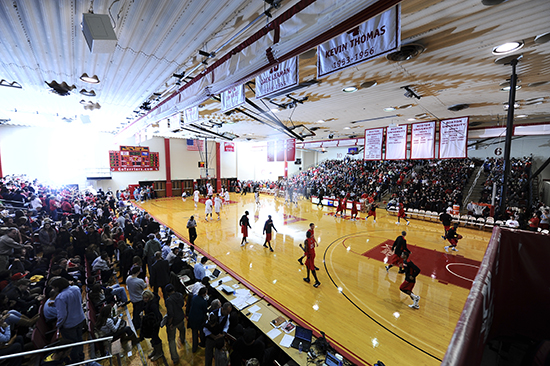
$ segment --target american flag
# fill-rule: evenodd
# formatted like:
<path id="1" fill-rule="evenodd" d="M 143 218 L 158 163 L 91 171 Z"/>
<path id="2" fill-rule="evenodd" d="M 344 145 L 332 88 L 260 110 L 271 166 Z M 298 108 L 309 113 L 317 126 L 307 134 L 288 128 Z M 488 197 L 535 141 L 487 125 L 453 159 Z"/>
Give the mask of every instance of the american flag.
<path id="1" fill-rule="evenodd" d="M 202 151 L 204 142 L 200 140 L 187 139 L 187 151 Z"/>

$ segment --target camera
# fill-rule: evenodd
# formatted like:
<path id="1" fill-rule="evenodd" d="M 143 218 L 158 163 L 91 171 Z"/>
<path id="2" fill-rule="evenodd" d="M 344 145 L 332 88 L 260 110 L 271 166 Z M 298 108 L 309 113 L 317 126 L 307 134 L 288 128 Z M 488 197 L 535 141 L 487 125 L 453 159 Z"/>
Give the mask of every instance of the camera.
<path id="1" fill-rule="evenodd" d="M 329 134 L 328 137 L 329 139 L 333 139 L 334 137 L 334 135 L 333 134 Z"/>

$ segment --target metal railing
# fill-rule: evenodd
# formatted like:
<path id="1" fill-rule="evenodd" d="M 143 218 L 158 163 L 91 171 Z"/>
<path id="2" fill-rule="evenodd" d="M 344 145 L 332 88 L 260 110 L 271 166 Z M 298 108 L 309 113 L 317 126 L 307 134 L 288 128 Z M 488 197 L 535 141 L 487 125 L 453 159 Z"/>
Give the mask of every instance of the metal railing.
<path id="1" fill-rule="evenodd" d="M 79 342 L 67 344 L 66 345 L 49 347 L 30 351 L 0 356 L 0 361 L 8 359 L 17 357 L 21 357 L 48 352 L 48 353 L 59 350 L 63 349 L 70 348 L 77 346 L 102 342 L 109 342 L 109 346 L 110 346 L 112 342 L 113 336 L 108 336 L 110 337 L 106 337 Z M 88 362 L 101 360 L 111 358 L 112 356 L 111 351 L 109 347 L 109 354 L 106 356 L 99 357 L 71 364 L 65 366 L 75 366 L 88 363 Z"/>
<path id="2" fill-rule="evenodd" d="M 469 190 L 467 195 L 463 201 L 462 203 L 463 207 L 468 203 L 473 191 L 477 184 L 477 182 L 483 170 L 483 166 L 480 166 L 477 174 Z"/>

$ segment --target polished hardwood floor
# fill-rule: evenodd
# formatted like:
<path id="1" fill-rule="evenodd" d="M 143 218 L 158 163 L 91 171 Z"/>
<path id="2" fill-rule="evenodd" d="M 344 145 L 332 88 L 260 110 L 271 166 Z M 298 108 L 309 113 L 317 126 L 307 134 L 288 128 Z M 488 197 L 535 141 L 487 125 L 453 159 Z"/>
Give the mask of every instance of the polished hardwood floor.
<path id="1" fill-rule="evenodd" d="M 205 205 L 201 203 L 195 208 L 193 199 L 169 198 L 153 200 L 138 204 L 158 220 L 184 238 L 188 237 L 186 224 L 189 217 L 194 214 L 198 222 L 196 246 L 262 292 L 301 321 L 316 330 L 325 332 L 330 342 L 361 363 L 373 365 L 379 359 L 387 365 L 438 365 L 442 360 L 490 237 L 490 233 L 474 228 L 459 228 L 458 232 L 463 236 L 458 245 L 459 251 L 447 253 L 444 249 L 443 228 L 440 223 L 411 219 L 408 227 L 403 220 L 398 226 L 395 217 L 378 208 L 376 224 L 373 219 L 353 221 L 334 217 L 332 207 L 318 207 L 304 199 L 295 204 L 285 204 L 284 200 L 267 195 L 260 195 L 260 205 L 256 205 L 253 194 L 243 195 L 231 194 L 232 203 L 223 206 L 221 220 L 205 221 Z M 412 252 L 410 259 L 422 269 L 413 292 L 421 297 L 419 310 L 408 308 L 413 301 L 398 289 L 404 278 L 395 267 L 386 272 L 383 262 L 392 243 L 404 229 L 407 233 L 407 243 Z M 306 269 L 296 261 L 303 253 L 299 246 L 303 242 L 310 222 L 315 223 L 315 236 L 319 244 L 315 254 L 321 286 L 317 288 L 303 281 Z M 239 221 L 245 210 L 249 211 L 252 228 L 249 233 L 249 244 L 241 248 Z M 276 231 L 272 242 L 274 253 L 263 247 L 264 240 L 263 227 L 268 215 L 272 215 Z"/>

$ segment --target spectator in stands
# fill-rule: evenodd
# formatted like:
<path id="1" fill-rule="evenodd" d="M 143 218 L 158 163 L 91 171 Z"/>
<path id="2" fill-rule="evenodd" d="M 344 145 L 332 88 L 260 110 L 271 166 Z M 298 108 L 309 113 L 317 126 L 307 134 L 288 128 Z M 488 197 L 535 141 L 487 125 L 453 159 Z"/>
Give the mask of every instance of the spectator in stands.
<path id="1" fill-rule="evenodd" d="M 194 267 L 194 275 L 196 280 L 199 281 L 206 275 L 206 270 L 205 265 L 208 260 L 207 256 L 203 256 L 200 261 L 201 262 L 196 263 Z"/>
<path id="2" fill-rule="evenodd" d="M 114 254 L 114 243 L 110 227 L 108 224 L 104 224 L 103 227 L 103 231 L 101 234 L 101 241 L 103 245 L 103 247 L 107 254 L 109 259 L 113 259 L 112 258 Z"/>
<path id="3" fill-rule="evenodd" d="M 138 266 L 136 266 L 131 269 L 131 275 L 126 279 L 126 283 L 130 299 L 133 305 L 133 309 L 132 320 L 134 324 L 135 329 L 140 329 L 141 325 L 141 321 L 140 314 L 144 308 L 144 303 L 142 295 L 147 286 L 144 280 L 138 277 L 142 269 Z"/>
<path id="4" fill-rule="evenodd" d="M 30 280 L 24 278 L 20 278 L 8 285 L 2 292 L 12 303 L 12 308 L 29 317 L 32 317 L 37 314 L 39 305 L 45 296 L 29 292 Z"/>
<path id="5" fill-rule="evenodd" d="M 208 297 L 206 288 L 202 287 L 199 291 L 197 295 L 193 296 L 190 300 L 190 307 L 188 317 L 188 326 L 191 330 L 192 336 L 192 351 L 193 353 L 197 352 L 199 345 L 204 347 L 204 340 L 203 325 L 206 317 L 208 305 Z"/>
<path id="6" fill-rule="evenodd" d="M 539 227 L 543 230 L 548 230 L 550 225 L 550 213 L 549 209 L 544 209 L 541 214 L 540 219 Z"/>
<path id="7" fill-rule="evenodd" d="M 20 243 L 20 236 L 18 228 L 10 228 L 5 234 L 0 237 L 0 271 L 6 270 L 9 265 L 9 257 L 14 254 L 14 249 L 19 249 L 26 248 L 33 249 L 32 245 L 28 244 L 24 245 Z"/>
<path id="8" fill-rule="evenodd" d="M 23 337 L 15 334 L 12 336 L 10 327 L 6 321 L 7 314 L 0 318 L 0 356 L 18 353 L 22 353 L 24 344 Z M 9 359 L 8 365 L 13 366 L 17 366 L 21 365 L 22 357 L 16 357 L 18 358 Z"/>
<path id="9" fill-rule="evenodd" d="M 143 258 L 150 270 L 155 260 L 155 253 L 161 251 L 161 246 L 160 242 L 156 239 L 154 234 L 150 234 L 146 237 L 148 238 L 147 244 L 146 242 L 143 252 L 144 258 Z"/>
<path id="10" fill-rule="evenodd" d="M 125 336 L 130 339 L 134 332 L 131 329 L 122 318 L 118 317 L 112 317 L 113 309 L 112 305 L 106 305 L 101 309 L 97 318 L 96 324 L 96 328 L 100 333 L 101 337 L 113 336 L 113 342 Z"/>
<path id="11" fill-rule="evenodd" d="M 158 291 L 159 287 L 163 290 L 163 296 L 166 301 L 167 295 L 164 291 L 165 286 L 170 283 L 170 269 L 167 261 L 162 258 L 161 252 L 156 252 L 155 257 L 155 261 L 151 267 L 149 272 L 150 276 L 150 284 L 152 287 L 155 294 L 158 295 Z"/>
<path id="12" fill-rule="evenodd" d="M 76 342 L 82 341 L 82 336 L 83 322 L 85 318 L 82 306 L 82 294 L 79 288 L 75 286 L 70 286 L 68 281 L 63 278 L 57 278 L 51 282 L 51 287 L 58 292 L 55 302 L 55 306 L 57 311 L 57 328 L 62 337 L 70 340 Z M 83 346 L 76 346 L 71 349 L 70 358 L 73 363 L 84 361 Z"/>
<path id="13" fill-rule="evenodd" d="M 122 283 L 124 284 L 132 266 L 132 261 L 134 256 L 134 252 L 133 247 L 124 243 L 118 244 L 118 249 L 120 254 L 119 256 L 120 276 L 118 277 L 122 278 Z"/>
<path id="14" fill-rule="evenodd" d="M 144 290 L 142 296 L 145 304 L 144 311 L 144 315 L 142 319 L 141 333 L 141 337 L 146 338 L 151 338 L 151 343 L 153 346 L 153 352 L 148 355 L 148 356 L 153 362 L 164 356 L 161 339 L 159 337 L 160 323 L 162 319 L 162 316 L 159 309 L 159 296 L 148 290 Z"/>
<path id="15" fill-rule="evenodd" d="M 175 258 L 172 263 L 170 269 L 172 273 L 173 271 L 176 275 L 181 276 L 187 275 L 190 279 L 194 279 L 193 268 L 187 262 L 183 260 L 183 250 L 178 250 Z"/>
<path id="16" fill-rule="evenodd" d="M 58 294 L 58 292 L 57 291 L 53 289 L 49 289 L 48 298 L 44 305 L 43 312 L 46 321 L 53 321 L 57 319 L 57 313 L 55 305 L 55 300 Z"/>
<path id="17" fill-rule="evenodd" d="M 110 265 L 109 254 L 108 256 L 107 252 L 102 252 L 100 257 L 97 257 L 92 263 L 92 269 L 94 272 L 101 271 L 101 278 L 102 282 L 107 283 L 110 278 L 113 274 L 113 270 Z"/>
<path id="18" fill-rule="evenodd" d="M 180 249 L 179 247 L 173 247 L 167 255 L 165 259 L 168 263 L 171 266 L 176 258 L 177 258 L 177 253 L 179 253 Z"/>
<path id="19" fill-rule="evenodd" d="M 184 321 L 185 315 L 183 309 L 185 304 L 183 295 L 175 290 L 174 286 L 171 284 L 167 284 L 163 290 L 163 291 L 168 297 L 165 302 L 167 312 L 166 315 L 167 318 L 166 323 L 166 330 L 169 346 L 171 357 L 174 364 L 179 363 L 179 356 L 176 344 L 176 331 L 179 330 L 179 338 L 182 345 L 185 345 L 185 326 Z"/>
<path id="20" fill-rule="evenodd" d="M 536 232 L 538 229 L 540 221 L 540 215 L 541 215 L 540 211 L 535 211 L 532 216 L 532 217 L 528 222 L 530 232 L 531 231 L 532 231 Z"/>

